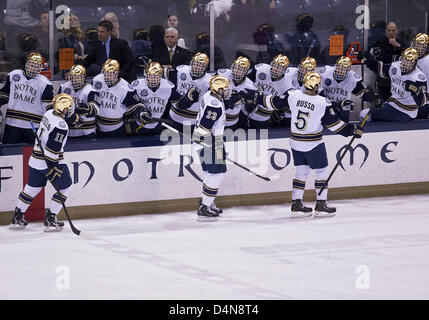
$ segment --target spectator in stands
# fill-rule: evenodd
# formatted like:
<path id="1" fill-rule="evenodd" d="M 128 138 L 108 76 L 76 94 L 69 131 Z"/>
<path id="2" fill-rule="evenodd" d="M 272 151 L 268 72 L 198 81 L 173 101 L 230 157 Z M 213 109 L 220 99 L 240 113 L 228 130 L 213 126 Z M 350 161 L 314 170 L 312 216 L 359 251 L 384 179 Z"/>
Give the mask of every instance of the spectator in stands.
<path id="1" fill-rule="evenodd" d="M 98 34 L 98 40 L 93 45 L 93 47 L 84 60 L 84 65 L 87 70 L 87 76 L 90 77 L 99 74 L 104 63 L 108 59 L 113 59 L 118 61 L 120 66 L 119 77 L 124 79 L 129 82 L 131 82 L 136 79 L 134 64 L 135 64 L 135 58 L 127 41 L 115 38 L 112 34 L 113 26 L 112 22 L 105 20 L 99 22 L 97 30 Z"/>
<path id="2" fill-rule="evenodd" d="M 387 23 L 385 31 L 385 36 L 374 43 L 372 47 L 375 59 L 384 63 L 391 63 L 399 58 L 402 52 L 406 49 L 406 45 L 402 41 L 397 38 L 398 32 L 397 24 L 392 21 Z M 383 100 L 387 100 L 391 96 L 390 83 L 390 79 L 377 76 L 377 81 L 378 85 L 379 93 Z"/>
<path id="3" fill-rule="evenodd" d="M 64 18 L 64 26 L 66 27 L 61 30 L 63 34 L 59 41 L 59 48 L 70 48 L 74 49 L 74 64 L 83 64 L 85 57 L 83 41 L 84 41 L 84 32 L 80 28 L 80 22 L 78 17 L 74 14 L 70 14 Z"/>
<path id="4" fill-rule="evenodd" d="M 307 13 L 303 13 L 296 17 L 296 32 L 291 36 L 286 35 L 286 39 L 289 43 L 291 47 L 289 57 L 291 64 L 297 65 L 303 57 L 309 56 L 314 58 L 318 61 L 320 54 L 320 49 L 321 45 L 317 36 L 311 29 L 313 27 L 314 19 L 311 15 Z"/>
<path id="5" fill-rule="evenodd" d="M 179 27 L 178 29 L 179 23 L 179 19 L 177 14 L 169 14 L 167 17 L 167 23 L 168 27 L 175 28 L 178 32 L 180 35 Z M 182 47 L 183 48 L 188 49 L 186 45 L 185 41 L 183 37 L 180 37 L 178 40 L 178 46 Z"/>
<path id="6" fill-rule="evenodd" d="M 350 41 L 348 40 L 349 30 L 346 25 L 339 25 L 335 26 L 330 35 L 343 35 L 343 53 L 342 55 L 346 55 L 347 50 L 348 50 L 350 45 Z M 330 51 L 329 44 L 322 52 L 320 56 L 320 59 L 319 64 L 322 65 L 332 65 L 336 63 L 336 61 L 341 55 L 333 56 L 329 55 Z"/>
<path id="7" fill-rule="evenodd" d="M 86 55 L 90 52 L 92 48 L 94 43 L 98 40 L 98 33 L 96 28 L 89 28 L 85 30 L 85 35 L 83 43 L 84 45 L 84 54 Z"/>
<path id="8" fill-rule="evenodd" d="M 40 52 L 39 47 L 39 40 L 33 33 L 24 33 L 18 35 L 17 41 L 18 45 L 18 49 L 17 53 L 13 55 L 12 61 L 14 64 L 14 69 L 24 69 L 27 60 L 27 56 L 32 52 L 39 52 L 43 57 L 45 53 Z"/>
<path id="9" fill-rule="evenodd" d="M 106 20 L 112 22 L 113 26 L 112 32 L 112 36 L 119 39 L 120 38 L 119 29 L 119 24 L 118 19 L 115 13 L 113 12 L 109 12 L 105 14 L 101 20 L 102 21 Z"/>
<path id="10" fill-rule="evenodd" d="M 191 54 L 189 50 L 182 48 L 177 45 L 178 41 L 178 33 L 176 29 L 172 28 L 166 28 L 164 35 L 164 44 L 159 47 L 153 48 L 153 61 L 158 62 L 165 68 L 172 69 L 179 65 L 189 64 L 191 58 Z"/>
<path id="11" fill-rule="evenodd" d="M 40 23 L 39 28 L 36 28 L 34 32 L 35 36 L 39 39 L 39 48 L 41 52 L 46 59 L 47 60 L 49 53 L 49 12 L 46 11 L 41 13 L 40 18 Z"/>
<path id="12" fill-rule="evenodd" d="M 275 30 L 273 25 L 268 23 L 263 23 L 265 24 L 260 25 L 255 33 L 253 33 L 254 42 L 260 45 L 265 45 L 267 50 L 262 51 L 258 51 L 256 59 L 256 63 L 270 63 L 273 59 L 273 58 L 279 54 L 284 54 L 284 48 L 282 44 L 278 39 L 278 35 L 274 33 Z"/>
<path id="13" fill-rule="evenodd" d="M 205 53 L 209 58 L 210 56 L 210 37 L 208 33 L 204 32 L 197 35 L 195 40 L 196 46 L 196 52 L 194 53 L 200 52 Z M 213 71 L 220 69 L 224 69 L 227 68 L 226 62 L 225 61 L 224 54 L 221 48 L 215 45 L 214 50 L 215 48 L 214 63 L 214 69 L 216 70 L 210 70 Z"/>
<path id="14" fill-rule="evenodd" d="M 152 52 L 151 43 L 149 40 L 149 30 L 142 28 L 138 28 L 133 33 L 133 39 L 131 42 L 131 49 L 133 53 L 136 58 L 136 70 L 137 74 L 144 74 L 144 68 L 148 63 L 149 59 L 152 59 Z"/>
<path id="15" fill-rule="evenodd" d="M 47 7 L 49 3 L 49 0 L 7 0 L 3 28 L 6 35 L 6 56 L 12 55 L 19 49 L 17 41 L 18 36 L 23 33 L 33 33 L 35 28 L 39 27 L 39 19 L 32 15 L 41 8 Z"/>

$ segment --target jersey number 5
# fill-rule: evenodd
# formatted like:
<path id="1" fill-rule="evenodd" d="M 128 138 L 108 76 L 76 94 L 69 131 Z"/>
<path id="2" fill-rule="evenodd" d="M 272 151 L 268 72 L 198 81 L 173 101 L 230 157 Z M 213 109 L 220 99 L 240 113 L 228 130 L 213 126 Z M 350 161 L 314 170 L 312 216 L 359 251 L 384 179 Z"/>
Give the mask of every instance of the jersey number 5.
<path id="1" fill-rule="evenodd" d="M 294 123 L 297 129 L 301 130 L 305 130 L 307 126 L 307 123 L 306 118 L 308 118 L 310 117 L 309 112 L 306 112 L 298 111 L 297 119 L 298 121 Z M 304 116 L 306 117 L 303 117 Z"/>

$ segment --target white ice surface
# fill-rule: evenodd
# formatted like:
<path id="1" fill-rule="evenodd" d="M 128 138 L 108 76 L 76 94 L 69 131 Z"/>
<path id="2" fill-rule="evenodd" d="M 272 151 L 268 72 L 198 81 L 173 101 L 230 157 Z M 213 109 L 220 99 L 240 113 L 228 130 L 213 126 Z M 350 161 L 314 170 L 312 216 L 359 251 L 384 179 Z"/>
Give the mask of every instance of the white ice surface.
<path id="1" fill-rule="evenodd" d="M 197 222 L 196 212 L 189 212 L 74 221 L 75 227 L 96 236 L 96 240 L 85 240 L 73 234 L 67 222 L 64 232 L 44 233 L 42 223 L 32 223 L 24 231 L 10 231 L 7 226 L 0 226 L 0 299 L 226 299 L 429 299 L 429 195 L 332 201 L 329 203 L 337 208 L 337 217 L 321 219 L 314 218 L 294 219 L 289 217 L 289 206 L 238 207 L 227 209 L 219 222 Z"/>

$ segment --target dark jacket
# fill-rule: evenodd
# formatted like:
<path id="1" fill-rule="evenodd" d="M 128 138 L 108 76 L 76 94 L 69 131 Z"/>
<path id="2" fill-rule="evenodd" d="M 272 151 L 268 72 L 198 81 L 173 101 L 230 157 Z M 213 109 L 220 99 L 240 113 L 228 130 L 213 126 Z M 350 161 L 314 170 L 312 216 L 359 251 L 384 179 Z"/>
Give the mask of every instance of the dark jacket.
<path id="1" fill-rule="evenodd" d="M 176 46 L 171 63 L 169 57 L 169 52 L 167 47 L 164 43 L 164 45 L 158 47 L 152 48 L 153 52 L 153 61 L 158 62 L 162 65 L 172 65 L 173 69 L 179 65 L 187 65 L 190 63 L 191 55 L 190 51 L 181 47 Z"/>
<path id="2" fill-rule="evenodd" d="M 108 58 L 113 59 L 118 61 L 120 65 L 120 69 L 119 76 L 129 82 L 136 80 L 135 65 L 135 58 L 129 46 L 127 41 L 111 37 L 110 44 L 110 49 Z M 88 54 L 84 61 L 85 68 L 88 68 L 92 64 L 96 64 L 101 68 L 104 63 L 101 58 L 102 41 L 96 40 L 93 44 L 93 46 L 91 50 Z"/>

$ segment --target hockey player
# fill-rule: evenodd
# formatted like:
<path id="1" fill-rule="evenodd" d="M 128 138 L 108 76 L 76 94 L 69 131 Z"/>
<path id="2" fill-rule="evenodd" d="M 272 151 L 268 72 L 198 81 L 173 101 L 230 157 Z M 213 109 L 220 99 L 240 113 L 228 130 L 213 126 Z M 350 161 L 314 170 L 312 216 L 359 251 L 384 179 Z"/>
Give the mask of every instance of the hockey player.
<path id="1" fill-rule="evenodd" d="M 289 80 L 285 77 L 285 73 L 289 65 L 289 60 L 287 56 L 279 53 L 272 61 L 270 65 L 262 63 L 255 66 L 255 71 L 248 77 L 253 81 L 255 86 L 259 89 L 260 93 L 267 95 L 281 95 L 290 88 Z M 249 115 L 250 123 L 250 128 L 267 128 L 270 124 L 270 119 L 272 115 L 272 110 L 268 110 L 261 105 L 258 105 L 256 110 Z"/>
<path id="2" fill-rule="evenodd" d="M 230 84 L 231 96 L 225 99 L 226 119 L 225 127 L 229 128 L 233 130 L 237 128 L 249 128 L 249 114 L 253 112 L 257 107 L 254 102 L 246 98 L 249 92 L 251 97 L 257 89 L 251 80 L 246 76 L 249 70 L 251 64 L 249 59 L 240 55 L 234 60 L 230 69 L 219 69 L 217 73 L 222 76 L 228 79 Z"/>
<path id="3" fill-rule="evenodd" d="M 362 128 L 354 124 L 348 124 L 341 120 L 336 112 L 330 100 L 317 94 L 322 78 L 317 72 L 308 72 L 303 79 L 304 92 L 298 88 L 287 91 L 282 97 L 268 96 L 263 98 L 265 105 L 269 106 L 275 110 L 285 109 L 291 113 L 291 135 L 290 142 L 296 173 L 293 182 L 291 213 L 292 217 L 308 217 L 312 215 L 312 208 L 303 205 L 302 200 L 306 182 L 310 169 L 314 170 L 316 176 L 315 187 L 317 198 L 314 217 L 330 217 L 335 215 L 336 208 L 328 206 L 327 201 L 328 188 L 326 187 L 320 195 L 318 194 L 325 184 L 329 174 L 326 150 L 322 135 L 323 127 L 327 127 L 329 130 L 347 137 L 353 135 L 357 138 L 361 137 L 363 133 Z"/>
<path id="4" fill-rule="evenodd" d="M 28 55 L 26 61 L 24 70 L 14 70 L 9 73 L 4 87 L 0 89 L 0 105 L 8 104 L 6 115 L 5 127 L 3 139 L 3 144 L 14 143 L 34 143 L 34 137 L 30 123 L 31 120 L 37 127 L 46 110 L 46 106 L 52 101 L 53 95 L 53 87 L 51 82 L 44 76 L 40 74 L 43 64 L 43 58 L 41 54 L 33 52 Z"/>
<path id="5" fill-rule="evenodd" d="M 147 109 L 153 118 L 164 118 L 164 114 L 168 112 L 168 108 L 171 104 L 175 104 L 178 110 L 185 110 L 198 101 L 199 93 L 194 87 L 190 87 L 183 96 L 174 89 L 175 85 L 168 80 L 162 78 L 163 72 L 162 66 L 157 62 L 150 62 L 145 69 L 145 78 L 133 81 L 133 85 L 139 97 L 140 101 Z M 159 122 L 148 123 L 146 117 L 140 116 L 143 110 L 140 105 L 134 112 L 132 121 L 127 120 L 127 132 L 128 126 L 132 126 L 131 131 L 140 134 L 152 135 L 161 133 L 163 128 Z M 137 128 L 134 129 L 133 119 Z"/>
<path id="6" fill-rule="evenodd" d="M 423 72 L 427 80 L 427 103 L 419 108 L 417 118 L 420 119 L 425 119 L 429 118 L 429 35 L 422 33 L 418 33 L 415 37 L 412 42 L 410 47 L 417 50 L 419 57 L 417 64 L 418 68 Z"/>
<path id="7" fill-rule="evenodd" d="M 338 111 L 341 119 L 342 120 L 349 123 L 350 113 L 353 110 L 354 104 L 351 100 L 352 94 L 356 96 L 362 95 L 363 101 L 376 102 L 380 107 L 382 102 L 380 98 L 365 87 L 362 80 L 362 77 L 351 70 L 352 62 L 347 56 L 342 56 L 337 59 L 335 66 L 325 66 L 320 70 L 320 74 L 322 77 L 322 86 L 323 90 L 321 94 L 330 100 L 340 102 Z"/>
<path id="8" fill-rule="evenodd" d="M 181 65 L 176 67 L 176 69 L 169 71 L 168 76 L 169 80 L 176 86 L 176 91 L 183 96 L 188 93 L 189 89 L 193 88 L 198 93 L 199 97 L 198 101 L 196 101 L 190 106 L 186 108 L 180 107 L 175 103 L 172 104 L 169 113 L 169 118 L 176 129 L 183 132 L 185 125 L 191 125 L 191 133 L 195 125 L 197 115 L 200 107 L 200 103 L 203 96 L 209 89 L 209 83 L 211 76 L 205 72 L 209 65 L 209 57 L 204 53 L 198 52 L 192 57 L 189 65 Z"/>
<path id="9" fill-rule="evenodd" d="M 97 134 L 103 137 L 116 137 L 125 135 L 125 127 L 123 118 L 135 112 L 137 105 L 141 106 L 138 96 L 133 86 L 123 79 L 118 77 L 119 71 L 119 62 L 109 58 L 103 65 L 102 69 L 102 73 L 94 77 L 92 83 L 93 89 L 99 92 L 100 100 L 100 107 L 99 112 L 96 117 L 96 121 L 98 129 Z M 145 117 L 150 117 L 147 111 Z"/>
<path id="10" fill-rule="evenodd" d="M 224 176 L 227 170 L 225 162 L 226 156 L 224 145 L 223 137 L 226 117 L 224 101 L 230 95 L 230 82 L 225 76 L 216 75 L 210 79 L 210 91 L 204 94 L 201 104 L 201 108 L 198 114 L 197 119 L 196 126 L 193 133 L 194 149 L 198 151 L 200 156 L 203 171 L 206 173 L 203 182 L 203 187 L 202 198 L 198 207 L 197 212 L 198 216 L 204 218 L 212 218 L 216 219 L 223 211 L 215 206 L 214 201 Z M 210 146 L 203 148 L 195 142 L 203 143 Z"/>
<path id="11" fill-rule="evenodd" d="M 426 103 L 427 79 L 421 70 L 417 68 L 418 52 L 412 48 L 408 48 L 403 51 L 399 61 L 396 61 L 391 64 L 384 64 L 374 59 L 371 54 L 365 51 L 364 56 L 367 60 L 367 67 L 384 78 L 390 78 L 391 82 L 391 97 L 379 108 L 373 107 L 362 110 L 360 114 L 361 119 L 365 118 L 368 113 L 370 114 L 367 121 L 383 121 L 406 122 L 417 117 L 418 108 Z"/>
<path id="12" fill-rule="evenodd" d="M 74 113 L 69 116 L 70 110 L 72 110 L 73 98 L 64 93 L 55 96 L 53 100 L 53 109 L 48 110 L 44 115 L 41 121 L 37 134 L 41 142 L 43 154 L 36 140 L 32 154 L 28 163 L 29 167 L 29 179 L 23 190 L 18 197 L 18 202 L 11 223 L 10 229 L 21 229 L 26 227 L 28 223 L 24 218 L 24 214 L 32 201 L 47 183 L 48 179 L 59 189 L 60 193 L 55 193 L 52 198 L 50 209 L 46 209 L 46 215 L 44 223 L 46 231 L 53 230 L 60 230 L 65 224 L 57 220 L 57 215 L 60 211 L 62 207 L 61 200 L 65 201 L 72 185 L 72 180 L 67 166 L 64 162 L 64 147 L 67 141 L 69 128 L 67 123 L 75 123 L 79 121 L 79 116 Z"/>
<path id="13" fill-rule="evenodd" d="M 65 93 L 70 95 L 74 101 L 74 105 L 79 107 L 74 111 L 79 114 L 82 120 L 82 124 L 78 127 L 71 125 L 69 127 L 69 138 L 96 138 L 96 122 L 95 117 L 99 111 L 99 93 L 93 89 L 92 85 L 86 83 L 86 70 L 84 66 L 80 65 L 73 65 L 68 73 L 68 81 L 60 85 L 59 92 L 57 93 Z"/>

